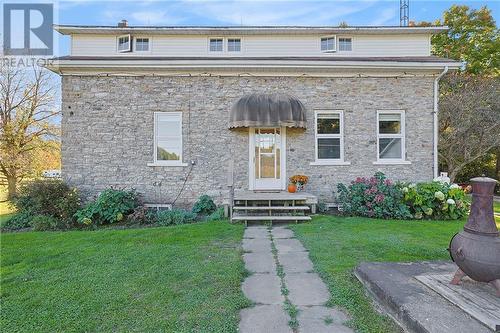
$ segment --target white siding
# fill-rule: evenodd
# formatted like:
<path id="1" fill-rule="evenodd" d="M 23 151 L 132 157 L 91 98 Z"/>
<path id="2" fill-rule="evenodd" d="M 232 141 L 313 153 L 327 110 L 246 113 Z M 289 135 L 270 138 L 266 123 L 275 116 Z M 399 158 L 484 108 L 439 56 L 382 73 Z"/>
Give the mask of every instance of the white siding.
<path id="1" fill-rule="evenodd" d="M 151 52 L 145 53 L 116 53 L 116 35 L 72 35 L 72 55 L 77 56 L 135 56 L 139 55 L 144 56 L 240 56 L 254 57 L 277 56 L 324 56 L 328 57 L 345 56 L 357 56 L 361 57 L 378 56 L 430 56 L 430 39 L 428 34 L 420 34 L 400 35 L 337 35 L 337 37 L 353 37 L 353 51 L 345 52 L 324 53 L 320 52 L 320 41 L 321 35 L 256 35 L 234 36 L 242 39 L 242 52 L 234 53 L 212 53 L 208 51 L 208 42 L 209 36 L 203 35 L 185 35 L 181 36 L 157 35 L 150 36 L 151 40 Z M 224 40 L 224 48 L 226 51 L 226 44 L 227 36 Z"/>

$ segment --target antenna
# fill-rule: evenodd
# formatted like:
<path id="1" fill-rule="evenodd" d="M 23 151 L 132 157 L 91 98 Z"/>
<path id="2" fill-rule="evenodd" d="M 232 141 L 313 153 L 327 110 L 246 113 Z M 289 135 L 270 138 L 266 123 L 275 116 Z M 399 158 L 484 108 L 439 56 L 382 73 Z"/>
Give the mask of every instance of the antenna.
<path id="1" fill-rule="evenodd" d="M 405 27 L 409 25 L 409 0 L 400 0 L 400 26 L 405 26 Z"/>

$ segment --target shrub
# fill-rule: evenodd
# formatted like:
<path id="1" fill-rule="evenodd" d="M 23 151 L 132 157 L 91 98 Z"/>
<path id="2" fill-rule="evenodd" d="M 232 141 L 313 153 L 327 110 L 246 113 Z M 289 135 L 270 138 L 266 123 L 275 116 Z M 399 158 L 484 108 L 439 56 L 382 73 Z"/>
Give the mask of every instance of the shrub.
<path id="1" fill-rule="evenodd" d="M 86 225 L 97 224 L 109 224 L 122 221 L 126 215 L 132 212 L 137 207 L 139 202 L 137 193 L 133 190 L 125 190 L 107 189 L 98 196 L 96 200 L 89 203 L 82 209 L 76 212 L 75 216 L 79 223 Z"/>
<path id="2" fill-rule="evenodd" d="M 35 215 L 31 220 L 31 225 L 33 229 L 37 231 L 56 230 L 61 228 L 61 222 L 57 219 L 51 216 L 43 215 Z"/>
<path id="3" fill-rule="evenodd" d="M 3 223 L 2 228 L 3 231 L 14 231 L 23 229 L 32 227 L 31 226 L 31 221 L 33 217 L 32 213 L 28 211 L 24 211 L 18 213 Z"/>
<path id="4" fill-rule="evenodd" d="M 205 220 L 208 221 L 214 221 L 221 220 L 225 219 L 224 212 L 224 207 L 219 207 L 211 214 L 207 216 Z"/>
<path id="5" fill-rule="evenodd" d="M 74 221 L 74 215 L 80 207 L 80 196 L 76 189 L 70 187 L 60 180 L 45 179 L 29 182 L 22 186 L 17 197 L 13 201 L 18 211 L 25 214 L 24 217 L 28 215 L 41 215 L 50 216 L 63 222 L 61 225 L 71 226 Z"/>
<path id="6" fill-rule="evenodd" d="M 192 209 L 192 212 L 199 215 L 209 215 L 213 213 L 217 208 L 214 202 L 210 196 L 206 195 L 203 195 L 199 197 L 197 201 L 194 205 Z"/>
<path id="7" fill-rule="evenodd" d="M 416 219 L 458 219 L 463 217 L 468 213 L 469 205 L 465 198 L 465 192 L 459 185 L 436 182 L 435 181 L 426 183 L 410 184 L 402 188 L 404 195 L 404 200 L 409 207 L 412 214 Z"/>
<path id="8" fill-rule="evenodd" d="M 177 225 L 191 223 L 195 221 L 197 217 L 195 213 L 187 211 L 180 209 L 174 209 L 170 210 L 166 210 L 158 211 L 155 216 L 156 224 L 161 225 L 159 226 Z"/>
<path id="9" fill-rule="evenodd" d="M 154 223 L 154 213 L 149 209 L 145 206 L 139 206 L 134 209 L 134 210 L 127 218 L 127 222 L 131 224 L 141 224 L 141 225 Z"/>
<path id="10" fill-rule="evenodd" d="M 400 184 L 394 184 L 391 180 L 387 179 L 383 173 L 378 172 L 372 178 L 361 178 L 359 177 L 348 186 L 339 183 L 337 187 L 339 193 L 340 207 L 344 214 L 388 219 L 389 218 L 406 219 L 411 217 L 410 210 L 403 200 L 403 193 Z"/>

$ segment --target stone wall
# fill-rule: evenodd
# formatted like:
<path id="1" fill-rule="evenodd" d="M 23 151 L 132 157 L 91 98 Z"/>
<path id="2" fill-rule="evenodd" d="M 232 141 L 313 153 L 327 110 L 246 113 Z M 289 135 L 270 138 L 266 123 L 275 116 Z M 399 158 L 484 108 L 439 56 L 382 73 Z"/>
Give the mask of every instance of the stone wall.
<path id="1" fill-rule="evenodd" d="M 62 161 L 63 179 L 80 189 L 87 196 L 94 195 L 108 187 L 135 188 L 150 202 L 170 203 L 178 196 L 176 205 L 189 206 L 199 195 L 207 193 L 221 202 L 227 195 L 228 170 L 231 158 L 234 162 L 235 189 L 248 189 L 248 130 L 227 130 L 229 109 L 240 96 L 255 92 L 286 92 L 299 98 L 307 108 L 308 130 L 287 129 L 287 177 L 299 173 L 311 176 L 307 191 L 320 196 L 320 200 L 333 201 L 332 193 L 338 182 L 348 182 L 358 176 L 369 176 L 379 170 L 385 172 L 390 178 L 415 181 L 432 179 L 432 129 L 433 77 L 391 78 L 214 77 L 128 77 L 64 76 L 63 80 Z M 344 110 L 345 160 L 352 164 L 345 166 L 314 166 L 309 164 L 314 160 L 314 110 L 321 109 Z M 151 167 L 146 164 L 153 161 L 153 124 L 154 112 L 181 111 L 183 115 L 183 162 L 196 161 L 194 167 Z M 376 134 L 376 111 L 387 109 L 402 109 L 406 111 L 406 149 L 409 165 L 373 165 L 377 155 Z M 185 181 L 184 190 L 179 193 Z"/>

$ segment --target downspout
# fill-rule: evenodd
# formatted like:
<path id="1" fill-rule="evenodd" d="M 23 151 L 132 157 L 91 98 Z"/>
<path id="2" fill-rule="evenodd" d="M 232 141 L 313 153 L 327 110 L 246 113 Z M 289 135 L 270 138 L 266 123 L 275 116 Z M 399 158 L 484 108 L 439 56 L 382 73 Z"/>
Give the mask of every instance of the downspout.
<path id="1" fill-rule="evenodd" d="M 448 66 L 445 66 L 442 72 L 435 78 L 434 83 L 434 97 L 433 120 L 433 168 L 434 178 L 438 177 L 438 132 L 439 128 L 438 117 L 438 110 L 439 88 L 439 81 L 448 71 Z"/>

